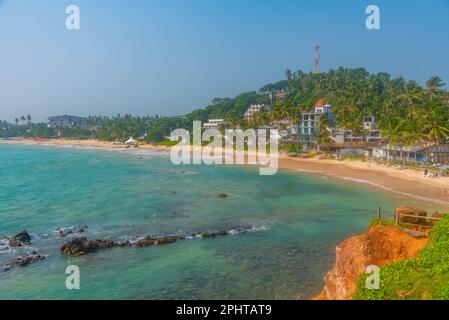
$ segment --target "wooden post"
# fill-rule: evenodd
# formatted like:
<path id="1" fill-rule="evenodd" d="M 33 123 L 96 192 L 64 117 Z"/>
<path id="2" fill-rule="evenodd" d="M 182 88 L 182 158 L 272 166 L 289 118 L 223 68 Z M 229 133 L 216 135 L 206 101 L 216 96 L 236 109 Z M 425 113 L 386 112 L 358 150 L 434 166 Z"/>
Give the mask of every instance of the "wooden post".
<path id="1" fill-rule="evenodd" d="M 382 207 L 378 206 L 377 211 L 378 220 L 380 221 L 381 219 L 381 208 Z"/>
<path id="2" fill-rule="evenodd" d="M 396 225 L 398 225 L 399 219 L 399 213 L 397 212 L 395 212 Z"/>

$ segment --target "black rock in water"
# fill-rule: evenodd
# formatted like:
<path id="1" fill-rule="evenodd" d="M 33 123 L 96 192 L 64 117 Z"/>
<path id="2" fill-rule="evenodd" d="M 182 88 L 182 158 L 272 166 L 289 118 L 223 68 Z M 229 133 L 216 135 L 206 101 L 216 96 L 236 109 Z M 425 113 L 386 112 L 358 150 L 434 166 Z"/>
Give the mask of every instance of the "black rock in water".
<path id="1" fill-rule="evenodd" d="M 14 236 L 13 239 L 15 239 L 21 242 L 30 242 L 32 240 L 31 237 L 25 229 Z"/>

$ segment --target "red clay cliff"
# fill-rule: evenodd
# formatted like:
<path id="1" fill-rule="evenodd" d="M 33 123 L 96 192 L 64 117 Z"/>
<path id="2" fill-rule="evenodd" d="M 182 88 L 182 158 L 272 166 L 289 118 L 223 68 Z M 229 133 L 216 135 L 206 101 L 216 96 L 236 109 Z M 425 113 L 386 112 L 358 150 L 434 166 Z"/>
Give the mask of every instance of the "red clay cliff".
<path id="1" fill-rule="evenodd" d="M 370 228 L 367 233 L 349 238 L 336 247 L 336 261 L 332 269 L 325 278 L 325 287 L 319 296 L 314 299 L 320 300 L 350 300 L 355 292 L 357 279 L 365 271 L 368 266 L 373 265 L 380 267 L 396 261 L 415 257 L 421 249 L 427 245 L 428 241 L 428 237 L 416 238 L 410 235 L 400 228 L 393 226 L 381 226 L 377 225 Z"/>

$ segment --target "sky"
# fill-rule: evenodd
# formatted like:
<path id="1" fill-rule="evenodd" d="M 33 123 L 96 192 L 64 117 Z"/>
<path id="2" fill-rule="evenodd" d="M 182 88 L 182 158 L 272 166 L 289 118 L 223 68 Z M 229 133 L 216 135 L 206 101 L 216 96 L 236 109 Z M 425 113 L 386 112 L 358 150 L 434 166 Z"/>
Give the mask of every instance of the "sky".
<path id="1" fill-rule="evenodd" d="M 321 45 L 321 71 L 341 67 L 364 67 L 371 72 L 385 72 L 423 83 L 433 75 L 438 75 L 449 84 L 449 0 L 313 0 L 98 0 L 0 0 L 0 119 L 11 121 L 16 117 L 30 114 L 36 122 L 44 120 L 49 116 L 63 114 L 82 115 L 112 115 L 129 113 L 136 115 L 181 115 L 205 106 L 215 97 L 232 97 L 243 92 L 257 90 L 266 84 L 282 80 L 286 69 L 312 71 L 315 44 Z M 365 28 L 366 8 L 370 3 L 380 7 L 381 30 L 369 30 Z M 76 4 L 80 9 L 80 30 L 66 30 L 66 6 Z"/>

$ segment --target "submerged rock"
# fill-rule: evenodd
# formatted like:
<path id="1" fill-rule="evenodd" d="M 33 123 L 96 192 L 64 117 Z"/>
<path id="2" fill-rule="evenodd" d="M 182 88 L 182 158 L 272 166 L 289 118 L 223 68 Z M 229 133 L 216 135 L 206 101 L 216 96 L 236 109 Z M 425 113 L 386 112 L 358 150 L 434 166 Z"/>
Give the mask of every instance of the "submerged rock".
<path id="1" fill-rule="evenodd" d="M 121 247 L 121 248 L 130 246 L 132 245 L 130 241 L 126 240 L 127 241 L 117 241 L 116 243 L 117 247 Z"/>
<path id="2" fill-rule="evenodd" d="M 8 243 L 10 248 L 22 247 L 23 245 L 24 244 L 20 241 L 14 238 L 11 238 Z"/>
<path id="3" fill-rule="evenodd" d="M 40 261 L 46 259 L 46 256 L 35 253 L 32 253 L 34 254 L 21 256 L 13 260 L 14 265 L 19 267 L 23 267 L 28 265 L 33 262 Z"/>
<path id="4" fill-rule="evenodd" d="M 229 196 L 225 193 L 221 193 L 217 195 L 219 196 L 218 197 L 223 199 L 228 197 Z"/>
<path id="5" fill-rule="evenodd" d="M 150 236 L 144 238 L 137 241 L 136 244 L 137 247 L 144 247 L 156 245 L 160 245 L 173 243 L 182 238 L 183 237 L 173 236 L 159 237 L 155 238 Z"/>
<path id="6" fill-rule="evenodd" d="M 202 237 L 206 239 L 210 238 L 214 238 L 220 236 L 225 236 L 229 234 L 229 232 L 227 231 L 219 231 L 215 232 L 206 232 L 201 234 Z"/>
<path id="7" fill-rule="evenodd" d="M 83 233 L 85 232 L 85 229 L 89 228 L 86 226 L 79 226 L 77 227 L 63 228 L 56 230 L 57 235 L 60 237 L 65 237 L 72 234 Z"/>
<path id="8" fill-rule="evenodd" d="M 35 252 L 31 253 L 33 254 L 28 254 L 20 256 L 11 261 L 6 265 L 0 268 L 0 272 L 5 272 L 10 270 L 15 267 L 24 267 L 34 262 L 45 260 L 47 256 L 45 255 L 38 254 Z"/>
<path id="9" fill-rule="evenodd" d="M 32 239 L 28 232 L 25 230 L 23 230 L 17 234 L 13 237 L 13 239 L 17 240 L 23 243 L 27 243 L 31 242 Z"/>

